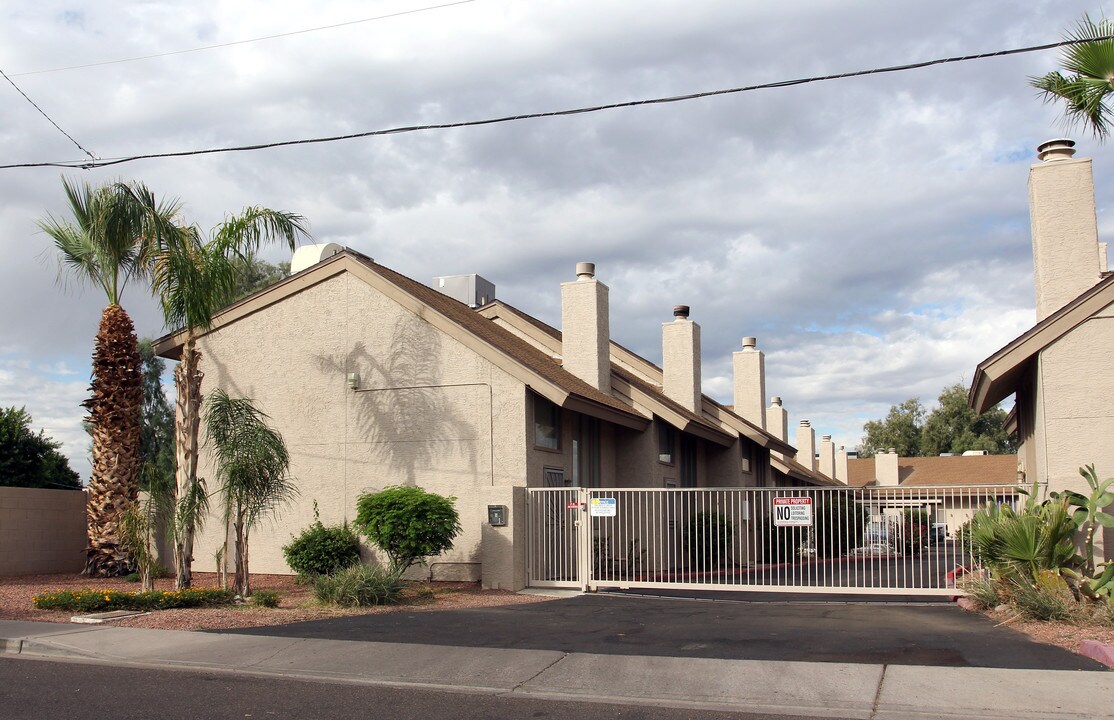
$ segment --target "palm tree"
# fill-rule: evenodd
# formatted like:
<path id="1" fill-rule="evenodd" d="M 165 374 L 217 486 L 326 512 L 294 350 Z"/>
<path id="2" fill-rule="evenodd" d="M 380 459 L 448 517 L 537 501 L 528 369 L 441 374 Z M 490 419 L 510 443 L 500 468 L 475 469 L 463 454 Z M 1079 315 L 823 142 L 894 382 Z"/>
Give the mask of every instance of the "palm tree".
<path id="1" fill-rule="evenodd" d="M 1114 29 L 1114 21 L 1104 18 L 1095 23 L 1086 13 L 1074 29 L 1066 35 L 1066 39 L 1077 42 L 1062 48 L 1060 63 L 1069 74 L 1065 76 L 1059 72 L 1051 72 L 1041 77 L 1030 78 L 1030 84 L 1041 91 L 1046 102 L 1062 100 L 1066 103 L 1065 113 L 1068 124 L 1080 123 L 1100 140 L 1105 139 L 1110 130 L 1110 108 L 1107 101 L 1114 88 Z"/>
<path id="2" fill-rule="evenodd" d="M 179 363 L 174 372 L 176 391 L 176 461 L 175 480 L 177 499 L 174 528 L 175 542 L 176 587 L 182 589 L 191 587 L 194 537 L 206 513 L 207 499 L 203 480 L 197 476 L 202 394 L 201 352 L 196 347 L 198 335 L 210 327 L 215 313 L 231 301 L 245 257 L 258 250 L 263 243 L 283 239 L 293 252 L 299 236 L 308 236 L 304 218 L 298 215 L 257 207 L 248 207 L 238 216 L 233 216 L 217 227 L 206 241 L 195 226 L 179 228 L 175 234 L 163 236 L 151 256 L 152 287 L 159 298 L 167 327 L 181 327 L 186 334 Z"/>
<path id="3" fill-rule="evenodd" d="M 251 595 L 248 546 L 250 530 L 266 515 L 276 512 L 279 506 L 295 497 L 297 491 L 288 475 L 289 457 L 282 435 L 267 424 L 268 416 L 255 407 L 252 400 L 231 398 L 219 388 L 206 401 L 205 422 L 209 440 L 215 451 L 225 527 L 231 525 L 234 535 L 235 571 L 232 590 L 245 597 Z"/>
<path id="4" fill-rule="evenodd" d="M 147 241 L 164 234 L 177 210 L 176 201 L 157 201 L 144 185 L 125 186 L 116 184 L 92 187 L 84 183 L 79 185 L 63 178 L 63 183 L 74 222 L 49 215 L 37 225 L 52 238 L 60 256 L 60 270 L 103 289 L 109 305 L 104 309 L 95 341 L 92 363 L 91 397 L 84 402 L 92 434 L 93 466 L 88 488 L 87 514 L 89 543 L 84 574 L 95 576 L 109 576 L 127 572 L 130 563 L 126 549 L 120 544 L 118 531 L 121 514 L 136 500 L 138 484 L 142 390 L 141 365 L 133 323 L 119 303 L 126 283 L 145 274 Z"/>

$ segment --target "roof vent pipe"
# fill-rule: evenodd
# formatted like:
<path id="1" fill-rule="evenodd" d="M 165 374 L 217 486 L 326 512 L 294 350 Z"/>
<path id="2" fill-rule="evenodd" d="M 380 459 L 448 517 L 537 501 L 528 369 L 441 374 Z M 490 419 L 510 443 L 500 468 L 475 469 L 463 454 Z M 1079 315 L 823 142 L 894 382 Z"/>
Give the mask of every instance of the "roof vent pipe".
<path id="1" fill-rule="evenodd" d="M 1046 141 L 1037 146 L 1037 151 L 1038 159 L 1043 162 L 1049 162 L 1061 160 L 1070 159 L 1075 155 L 1075 143 L 1072 139 L 1060 138 Z"/>

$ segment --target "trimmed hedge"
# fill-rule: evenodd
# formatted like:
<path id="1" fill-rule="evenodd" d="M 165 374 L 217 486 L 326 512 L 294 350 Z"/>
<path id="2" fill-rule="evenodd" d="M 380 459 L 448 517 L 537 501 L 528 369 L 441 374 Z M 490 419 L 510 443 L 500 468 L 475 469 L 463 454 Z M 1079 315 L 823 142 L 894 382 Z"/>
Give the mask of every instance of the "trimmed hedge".
<path id="1" fill-rule="evenodd" d="M 183 590 L 132 592 L 107 589 L 97 590 L 87 588 L 75 591 L 67 590 L 33 596 L 34 607 L 44 610 L 56 610 L 88 613 L 118 610 L 132 610 L 141 611 L 196 607 L 231 604 L 234 594 L 231 590 L 220 588 L 194 588 Z"/>

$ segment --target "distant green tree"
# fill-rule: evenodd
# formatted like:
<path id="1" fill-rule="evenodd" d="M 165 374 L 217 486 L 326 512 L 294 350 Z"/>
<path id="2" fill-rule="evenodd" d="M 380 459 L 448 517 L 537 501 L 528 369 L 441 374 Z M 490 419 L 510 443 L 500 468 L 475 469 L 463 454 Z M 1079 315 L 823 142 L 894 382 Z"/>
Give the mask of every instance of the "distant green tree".
<path id="1" fill-rule="evenodd" d="M 921 434 L 921 451 L 926 457 L 944 453 L 961 454 L 966 451 L 981 450 L 993 454 L 1008 454 L 1016 451 L 1016 446 L 1005 430 L 1006 411 L 996 407 L 980 415 L 975 413 L 968 403 L 968 390 L 963 384 L 958 383 L 944 389 L 938 398 L 939 404 L 926 418 Z"/>
<path id="2" fill-rule="evenodd" d="M 61 444 L 51 439 L 41 429 L 37 434 L 31 430 L 32 416 L 23 408 L 14 407 L 0 408 L 0 486 L 36 488 L 81 489 L 82 485 L 79 475 L 69 467 L 67 459 L 58 452 Z"/>
<path id="3" fill-rule="evenodd" d="M 239 300 L 268 287 L 284 279 L 290 275 L 290 262 L 283 262 L 273 264 L 260 259 L 253 253 L 247 253 L 237 264 L 237 274 L 232 294 L 233 301 Z"/>
<path id="4" fill-rule="evenodd" d="M 958 454 L 971 450 L 984 450 L 991 454 L 1008 454 L 1016 451 L 1016 445 L 1004 429 L 1007 412 L 997 407 L 978 416 L 967 402 L 968 389 L 960 383 L 944 388 L 938 399 L 938 406 L 928 413 L 917 397 L 893 406 L 885 418 L 864 423 L 864 438 L 858 450 L 860 457 L 870 457 L 893 447 L 901 457 L 934 456 L 945 453 Z"/>
<path id="5" fill-rule="evenodd" d="M 162 377 L 166 370 L 164 361 L 155 354 L 151 340 L 146 338 L 139 341 L 143 393 L 140 434 L 140 456 L 141 464 L 140 487 L 145 490 L 172 488 L 174 474 L 174 411 L 163 389 Z"/>
<path id="6" fill-rule="evenodd" d="M 870 457 L 880 452 L 885 452 L 891 448 L 896 449 L 898 455 L 904 457 L 917 456 L 921 454 L 921 429 L 927 412 L 918 398 L 912 398 L 900 404 L 892 406 L 885 418 L 864 423 L 864 437 L 858 451 L 860 457 Z"/>

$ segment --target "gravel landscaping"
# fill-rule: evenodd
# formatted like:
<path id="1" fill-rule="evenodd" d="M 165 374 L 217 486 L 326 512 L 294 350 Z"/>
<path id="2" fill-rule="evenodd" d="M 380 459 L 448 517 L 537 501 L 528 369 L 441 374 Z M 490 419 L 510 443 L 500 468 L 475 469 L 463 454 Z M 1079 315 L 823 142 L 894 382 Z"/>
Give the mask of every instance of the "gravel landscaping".
<path id="1" fill-rule="evenodd" d="M 279 593 L 281 598 L 278 608 L 255 607 L 249 604 L 237 606 L 165 610 L 113 622 L 119 626 L 179 630 L 217 630 L 280 625 L 295 622 L 365 614 L 472 608 L 547 601 L 552 598 L 495 590 L 481 590 L 478 583 L 456 582 L 421 583 L 405 589 L 401 604 L 361 608 L 338 608 L 321 605 L 315 600 L 310 586 L 297 584 L 293 575 L 252 575 L 255 590 L 271 590 Z M 88 588 L 139 591 L 140 585 L 120 578 L 94 579 L 72 574 L 0 577 L 0 620 L 17 620 L 68 623 L 75 613 L 38 610 L 33 606 L 32 597 L 42 592 Z M 219 584 L 217 574 L 194 572 L 194 587 L 213 587 Z M 156 590 L 173 590 L 173 578 L 155 581 Z"/>

